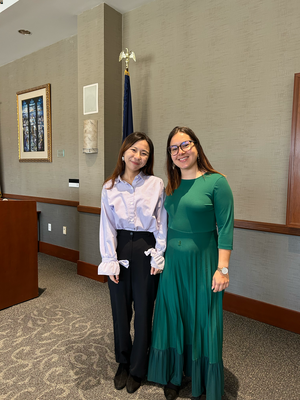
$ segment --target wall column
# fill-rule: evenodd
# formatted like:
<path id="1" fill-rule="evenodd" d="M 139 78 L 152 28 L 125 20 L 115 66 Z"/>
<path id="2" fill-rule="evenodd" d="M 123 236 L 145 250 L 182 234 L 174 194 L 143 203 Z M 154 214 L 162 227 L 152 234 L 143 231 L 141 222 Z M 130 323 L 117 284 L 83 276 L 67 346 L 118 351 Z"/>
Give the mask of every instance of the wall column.
<path id="1" fill-rule="evenodd" d="M 106 177 L 110 175 L 115 165 L 122 135 L 122 65 L 118 61 L 118 56 L 122 48 L 122 15 L 104 3 L 81 14 L 78 18 L 78 130 L 79 152 L 79 179 L 80 183 L 79 194 L 80 209 L 84 207 L 87 212 L 79 212 L 79 241 L 80 261 L 96 265 L 100 262 L 99 243 L 99 214 L 95 208 L 100 207 L 102 184 Z M 98 120 L 98 154 L 83 154 L 83 121 L 86 119 Z M 83 86 L 98 83 L 98 113 L 83 116 Z"/>

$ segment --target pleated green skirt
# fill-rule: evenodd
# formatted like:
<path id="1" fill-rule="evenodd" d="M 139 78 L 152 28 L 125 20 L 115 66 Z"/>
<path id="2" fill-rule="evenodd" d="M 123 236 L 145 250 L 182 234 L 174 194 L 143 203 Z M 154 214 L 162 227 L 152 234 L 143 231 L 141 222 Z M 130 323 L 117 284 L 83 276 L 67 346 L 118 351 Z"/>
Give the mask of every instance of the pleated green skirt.
<path id="1" fill-rule="evenodd" d="M 169 228 L 167 250 L 165 256 L 165 268 L 160 278 L 155 310 L 148 373 L 148 380 L 165 385 L 170 382 L 176 385 L 181 385 L 183 373 L 192 378 L 192 394 L 195 398 L 206 391 L 207 400 L 220 400 L 224 390 L 224 377 L 222 357 L 223 327 L 223 312 L 222 308 L 223 292 L 213 293 L 211 288 L 213 275 L 218 265 L 217 232 L 184 233 L 176 231 Z"/>

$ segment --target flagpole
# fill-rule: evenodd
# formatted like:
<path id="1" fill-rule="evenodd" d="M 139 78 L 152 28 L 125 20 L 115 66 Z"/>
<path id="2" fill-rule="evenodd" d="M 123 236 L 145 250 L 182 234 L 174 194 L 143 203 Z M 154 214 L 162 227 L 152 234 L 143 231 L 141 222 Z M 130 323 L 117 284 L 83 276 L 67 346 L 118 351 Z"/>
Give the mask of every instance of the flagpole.
<path id="1" fill-rule="evenodd" d="M 129 60 L 131 57 L 136 63 L 136 57 L 134 51 L 129 51 L 127 47 L 126 49 L 121 52 L 119 56 L 119 63 L 123 59 L 125 59 L 125 69 L 124 73 L 125 77 L 124 82 L 124 92 L 123 115 L 123 129 L 122 142 L 130 134 L 133 132 L 133 128 L 132 105 L 131 95 L 130 80 L 130 75 L 128 70 L 129 68 Z"/>

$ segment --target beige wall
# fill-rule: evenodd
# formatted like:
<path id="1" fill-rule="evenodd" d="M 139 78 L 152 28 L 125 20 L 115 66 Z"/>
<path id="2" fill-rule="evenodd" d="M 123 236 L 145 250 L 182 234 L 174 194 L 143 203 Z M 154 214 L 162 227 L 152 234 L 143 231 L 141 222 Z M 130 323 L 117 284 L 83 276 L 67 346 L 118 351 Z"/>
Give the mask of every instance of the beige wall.
<path id="1" fill-rule="evenodd" d="M 122 15 L 105 4 L 101 5 L 85 12 L 78 17 L 78 118 L 79 140 L 80 200 L 80 205 L 100 207 L 102 185 L 104 180 L 112 170 L 116 162 L 117 153 L 121 140 L 122 108 L 122 71 L 118 61 L 118 57 L 122 44 Z M 98 154 L 82 154 L 83 140 L 83 119 L 94 119 L 98 121 Z M 83 115 L 83 99 L 82 86 L 98 83 L 99 93 L 99 99 L 98 103 L 99 113 Z"/>
<path id="2" fill-rule="evenodd" d="M 122 74 L 123 70 L 122 65 L 118 60 L 122 47 L 122 15 L 106 5 L 104 6 L 104 36 L 105 40 L 104 45 L 105 49 L 104 70 L 104 93 L 105 97 L 104 108 L 104 121 L 105 167 L 104 176 L 105 180 L 112 173 L 115 168 L 118 155 L 122 140 L 122 105 L 123 101 L 122 94 Z"/>
<path id="3" fill-rule="evenodd" d="M 78 85 L 78 108 L 79 152 L 79 160 L 80 170 L 79 174 L 80 180 L 80 201 L 81 205 L 100 206 L 100 185 L 104 178 L 104 158 L 103 154 L 104 146 L 104 98 L 103 94 L 104 90 L 104 36 L 103 34 L 104 28 L 103 5 L 87 11 L 78 17 L 78 70 L 79 74 Z M 98 121 L 98 154 L 83 154 L 83 119 L 93 119 Z M 98 83 L 98 89 L 99 93 L 98 100 L 98 108 L 99 112 L 96 114 L 83 115 L 83 86 L 89 85 Z"/>
<path id="4" fill-rule="evenodd" d="M 135 129 L 144 131 L 152 137 L 156 150 L 155 173 L 165 179 L 164 165 L 166 136 L 175 125 L 188 125 L 198 134 L 205 150 L 214 167 L 227 175 L 235 196 L 236 218 L 285 224 L 286 198 L 294 73 L 299 72 L 300 4 L 295 0 L 242 1 L 236 0 L 229 1 L 157 0 L 123 15 L 123 45 L 120 44 L 120 14 L 103 4 L 78 18 L 78 37 L 69 38 L 0 68 L 0 103 L 1 160 L 4 192 L 9 193 L 76 200 L 84 205 L 99 206 L 102 180 L 111 172 L 119 145 L 116 140 L 121 134 L 121 88 L 117 76 L 123 72 L 117 60 L 119 47 L 128 47 L 136 52 L 137 64 L 131 62 L 130 67 Z M 46 163 L 18 163 L 16 104 L 15 92 L 51 82 L 53 162 Z M 99 112 L 98 116 L 100 153 L 96 155 L 82 155 L 82 85 L 99 82 Z M 68 188 L 68 179 L 80 177 L 80 189 Z M 120 101 L 115 104 L 118 118 L 114 119 L 113 102 L 117 97 Z M 65 149 L 65 158 L 57 158 L 57 150 Z M 111 66 L 115 56 L 115 71 Z M 107 84 L 106 76 L 112 84 Z"/>
<path id="5" fill-rule="evenodd" d="M 82 206 L 100 207 L 101 192 L 104 179 L 111 173 L 115 165 L 122 137 L 122 65 L 118 61 L 119 54 L 122 49 L 122 15 L 105 4 L 101 5 L 85 12 L 78 17 L 78 35 L 59 42 L 0 68 L 0 152 L 2 187 L 4 193 L 78 201 Z M 46 83 L 51 83 L 52 127 L 52 143 L 53 161 L 49 163 L 20 163 L 18 159 L 18 135 L 16 105 L 16 92 L 38 86 Z M 56 206 L 51 207 L 39 206 L 43 208 L 40 228 L 47 243 L 80 250 L 80 261 L 99 262 L 99 253 L 98 236 L 92 231 L 84 231 L 84 222 L 90 216 L 68 213 L 66 207 Z M 83 119 L 95 119 L 98 123 L 98 154 L 83 154 Z M 98 83 L 99 113 L 83 116 L 83 86 Z M 80 189 L 67 187 L 69 178 L 80 178 Z M 78 226 L 73 240 L 70 234 L 62 235 L 62 225 L 67 226 L 67 232 L 74 234 L 71 227 Z M 65 158 L 57 158 L 57 150 L 65 150 Z M 95 226 L 99 223 L 99 216 L 94 214 Z M 52 223 L 52 232 L 47 231 L 47 223 Z M 91 243 L 87 248 L 86 243 Z"/>
<path id="6" fill-rule="evenodd" d="M 122 47 L 122 15 L 105 4 L 103 4 L 78 16 L 78 35 L 62 41 L 15 61 L 0 68 L 0 147 L 2 187 L 4 193 L 79 201 L 81 205 L 99 207 L 103 181 L 112 171 L 115 165 L 122 135 L 122 65 L 117 60 Z M 46 83 L 51 83 L 52 131 L 52 145 L 53 161 L 49 163 L 18 162 L 18 135 L 16 101 L 16 92 L 41 85 Z M 98 121 L 98 154 L 83 154 L 83 119 L 94 119 Z M 99 110 L 98 114 L 83 115 L 83 86 L 98 82 L 99 92 Z M 69 178 L 80 178 L 80 189 L 68 187 Z M 57 158 L 57 150 L 65 150 L 65 158 Z"/>
<path id="7" fill-rule="evenodd" d="M 78 17 L 78 119 L 79 143 L 80 205 L 95 207 L 100 207 L 101 201 L 101 192 L 104 179 L 110 174 L 115 165 L 122 137 L 122 67 L 118 60 L 122 44 L 122 15 L 105 4 L 103 4 L 93 9 L 86 11 Z M 80 260 L 90 263 L 100 264 L 99 245 L 99 215 L 80 213 L 79 218 L 79 242 Z M 98 123 L 98 154 L 82 154 L 83 136 L 83 119 L 96 119 Z M 99 110 L 98 114 L 83 115 L 82 106 L 83 102 L 82 87 L 97 82 L 99 86 Z"/>
<path id="8" fill-rule="evenodd" d="M 123 15 L 123 47 L 127 47 L 136 52 L 137 64 L 131 63 L 130 68 L 134 115 L 134 128 L 148 133 L 155 143 L 155 173 L 165 179 L 164 165 L 166 137 L 175 125 L 187 125 L 197 133 L 206 153 L 214 167 L 227 175 L 235 196 L 235 218 L 285 224 L 287 182 L 291 129 L 291 122 L 294 74 L 300 71 L 300 4 L 298 0 L 234 0 L 230 1 L 216 0 L 157 0 Z"/>
<path id="9" fill-rule="evenodd" d="M 120 50 L 128 47 L 136 52 L 137 64 L 131 61 L 130 68 L 135 130 L 144 130 L 152 137 L 156 150 L 155 173 L 165 179 L 164 166 L 166 136 L 176 124 L 188 125 L 198 134 L 208 156 L 215 167 L 227 175 L 234 192 L 236 207 L 236 218 L 278 223 L 285 223 L 286 194 L 291 125 L 293 78 L 300 69 L 300 5 L 298 1 L 269 0 L 263 1 L 230 0 L 157 0 L 122 16 L 104 4 L 78 17 L 78 36 L 67 39 L 0 68 L 0 161 L 4 192 L 35 196 L 79 200 L 82 205 L 99 207 L 102 181 L 114 165 L 121 135 L 122 75 L 123 66 L 117 61 Z M 299 269 L 300 237 L 235 229 L 235 248 L 230 261 L 231 277 L 230 292 L 291 309 L 299 310 L 300 299 L 297 278 Z M 52 91 L 53 163 L 18 163 L 16 103 L 16 92 L 50 82 Z M 99 215 L 75 212 L 62 206 L 42 205 L 41 225 L 42 240 L 64 247 L 79 249 L 81 260 L 98 265 L 100 259 L 98 241 Z M 82 155 L 82 86 L 99 82 L 99 114 L 90 116 L 98 120 L 100 152 L 96 155 Z M 62 225 L 79 228 L 71 241 L 62 234 Z M 80 176 L 80 189 L 68 188 L 68 179 Z M 65 158 L 56 158 L 57 149 L 65 149 Z M 50 221 L 53 225 L 52 233 L 47 231 L 46 226 Z M 123 45 L 120 39 L 123 19 Z"/>
<path id="10" fill-rule="evenodd" d="M 78 178 L 78 161 L 77 82 L 77 37 L 71 37 L 4 66 L 0 68 L 0 122 L 2 170 L 3 182 L 3 192 L 7 193 L 78 201 L 78 188 L 68 188 L 68 178 Z M 47 83 L 51 83 L 52 127 L 52 145 L 53 159 L 52 163 L 46 163 L 18 162 L 18 134 L 16 100 L 16 92 L 38 86 Z M 65 150 L 65 158 L 57 158 L 57 150 Z"/>

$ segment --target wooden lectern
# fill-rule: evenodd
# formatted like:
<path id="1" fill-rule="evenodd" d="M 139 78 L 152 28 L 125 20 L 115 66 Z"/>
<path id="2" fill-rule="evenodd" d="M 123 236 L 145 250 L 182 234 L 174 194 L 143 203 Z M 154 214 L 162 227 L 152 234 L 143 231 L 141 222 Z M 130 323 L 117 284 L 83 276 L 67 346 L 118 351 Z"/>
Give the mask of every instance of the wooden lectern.
<path id="1" fill-rule="evenodd" d="M 37 248 L 37 219 L 36 202 L 32 201 L 18 201 L 11 200 L 7 201 L 0 201 L 0 310 L 38 296 L 38 271 Z"/>

